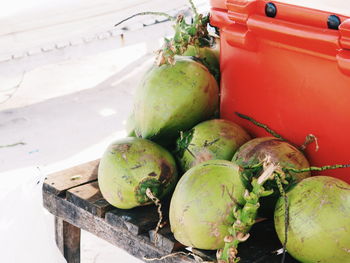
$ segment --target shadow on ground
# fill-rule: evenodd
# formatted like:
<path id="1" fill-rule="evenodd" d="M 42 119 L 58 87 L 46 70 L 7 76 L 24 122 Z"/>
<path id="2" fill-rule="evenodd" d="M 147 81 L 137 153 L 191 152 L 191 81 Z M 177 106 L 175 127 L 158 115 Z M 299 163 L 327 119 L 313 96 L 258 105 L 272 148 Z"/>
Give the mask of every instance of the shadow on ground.
<path id="1" fill-rule="evenodd" d="M 51 99 L 25 107 L 0 111 L 0 145 L 4 146 L 0 148 L 0 173 L 8 170 L 22 168 L 35 165 L 40 166 L 50 164 L 76 155 L 85 150 L 93 150 L 95 146 L 102 143 L 102 147 L 95 148 L 100 151 L 109 143 L 111 139 L 126 136 L 124 128 L 125 121 L 131 112 L 132 106 L 132 98 L 136 87 L 146 69 L 151 65 L 152 61 L 149 55 L 135 61 L 116 74 L 93 88 L 64 96 Z M 97 157 L 103 152 L 96 152 Z"/>

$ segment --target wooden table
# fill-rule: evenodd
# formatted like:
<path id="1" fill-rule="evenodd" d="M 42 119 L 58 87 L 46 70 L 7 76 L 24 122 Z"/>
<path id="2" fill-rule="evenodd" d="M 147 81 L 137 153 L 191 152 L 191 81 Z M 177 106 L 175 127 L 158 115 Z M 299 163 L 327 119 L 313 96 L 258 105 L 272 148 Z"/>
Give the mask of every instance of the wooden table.
<path id="1" fill-rule="evenodd" d="M 191 256 L 182 244 L 176 241 L 171 232 L 168 224 L 159 231 L 156 244 L 154 230 L 158 220 L 158 216 L 155 206 L 148 206 L 125 210 L 115 208 L 108 204 L 99 191 L 97 180 L 97 169 L 99 161 L 97 160 L 49 175 L 46 179 L 43 186 L 43 203 L 45 208 L 55 216 L 55 226 L 56 242 L 68 263 L 80 263 L 80 229 L 85 230 L 125 250 L 132 255 L 145 261 L 151 258 L 160 258 L 172 253 L 176 253 L 161 260 L 156 260 L 151 262 L 202 262 L 199 258 Z M 251 238 L 246 242 L 241 244 L 239 250 L 242 263 L 277 263 L 281 262 L 281 256 L 277 256 L 275 252 L 281 246 L 274 232 L 272 222 L 264 221 L 255 225 L 251 232 Z M 215 259 L 215 251 L 194 250 L 194 253 L 206 261 L 211 261 Z M 167 215 L 169 200 L 165 200 L 163 206 L 163 214 Z M 298 262 L 287 255 L 286 263 Z"/>

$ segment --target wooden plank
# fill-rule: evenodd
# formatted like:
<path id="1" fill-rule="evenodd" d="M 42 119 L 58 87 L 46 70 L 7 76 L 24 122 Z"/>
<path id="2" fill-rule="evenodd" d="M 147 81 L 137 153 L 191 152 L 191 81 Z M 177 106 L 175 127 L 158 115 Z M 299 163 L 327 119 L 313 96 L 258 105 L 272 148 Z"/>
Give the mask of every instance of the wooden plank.
<path id="1" fill-rule="evenodd" d="M 43 194 L 43 203 L 45 208 L 54 215 L 62 218 L 69 223 L 89 232 L 123 249 L 132 255 L 143 260 L 146 258 L 159 258 L 168 254 L 168 253 L 154 246 L 151 242 L 148 236 L 144 235 L 135 236 L 123 227 L 118 227 L 112 226 L 104 219 L 96 216 L 89 212 L 58 196 L 45 192 Z M 177 254 L 160 261 L 156 260 L 151 262 L 188 263 L 193 263 L 196 261 L 182 254 Z"/>
<path id="2" fill-rule="evenodd" d="M 147 234 L 136 235 L 132 234 L 124 224 L 110 224 L 111 220 L 107 220 L 112 215 L 117 216 L 116 210 L 106 213 L 106 220 L 92 214 L 60 197 L 44 193 L 44 206 L 52 213 L 57 216 L 63 217 L 66 221 L 94 234 L 125 250 L 136 257 L 143 259 L 143 257 L 150 258 L 158 258 L 169 254 L 176 251 L 183 251 L 183 247 L 176 241 L 170 232 L 169 225 L 160 230 L 158 234 L 158 241 L 156 247 L 154 244 L 154 230 L 150 230 L 150 238 Z M 281 262 L 281 255 L 277 255 L 276 252 L 281 246 L 275 233 L 272 220 L 258 223 L 254 225 L 251 231 L 251 236 L 248 241 L 240 244 L 239 250 L 240 262 L 247 263 L 277 263 Z M 176 255 L 157 262 L 195 262 L 195 260 L 187 256 L 181 255 Z M 215 251 L 211 251 L 192 249 L 193 253 L 198 255 L 205 260 L 215 259 Z M 287 255 L 285 263 L 297 263 L 297 261 Z M 123 218 L 128 218 L 125 214 Z M 151 207 L 142 207 L 145 209 Z M 129 210 L 121 210 L 126 212 Z"/>
<path id="3" fill-rule="evenodd" d="M 157 258 L 178 251 L 183 251 L 185 247 L 175 240 L 170 230 L 169 224 L 167 225 L 158 232 L 157 239 L 155 243 L 155 229 L 158 219 L 158 214 L 154 205 L 135 208 L 126 210 L 113 208 L 113 211 L 105 212 L 111 208 L 103 198 L 98 188 L 98 183 L 95 181 L 71 188 L 67 192 L 67 199 L 63 196 L 57 196 L 55 192 L 43 191 L 44 205 L 51 213 L 62 218 L 67 221 L 68 226 L 73 225 L 86 230 L 124 249 L 137 257 Z M 247 263 L 256 263 L 260 262 L 279 263 L 281 260 L 281 255 L 277 256 L 276 251 L 282 247 L 275 233 L 272 221 L 267 220 L 254 225 L 251 231 L 251 236 L 248 241 L 240 244 L 239 250 L 240 262 Z M 209 251 L 194 249 L 191 251 L 205 260 L 215 260 L 215 251 Z M 183 255 L 176 255 L 158 262 L 193 262 L 190 258 Z M 162 201 L 164 223 L 167 219 L 170 197 Z M 91 174 L 95 173 L 97 176 L 97 164 L 96 162 L 94 172 L 90 162 L 86 170 L 86 164 L 79 167 L 83 174 L 88 170 Z M 70 179 L 72 175 L 72 171 L 77 171 L 76 167 L 57 174 L 64 174 L 63 177 Z M 297 263 L 288 254 L 285 263 Z M 64 231 L 57 225 L 56 233 Z M 58 242 L 59 247 L 63 248 L 63 241 Z M 186 261 L 177 261 L 178 256 L 179 258 Z M 106 214 L 104 221 L 101 217 Z M 60 175 L 57 180 L 62 180 Z"/>
<path id="4" fill-rule="evenodd" d="M 166 226 L 159 230 L 156 238 L 156 233 L 154 229 L 150 230 L 149 233 L 151 242 L 156 246 L 169 253 L 171 253 L 180 249 L 185 248 L 185 246 L 178 242 L 174 237 L 170 229 L 170 227 L 168 223 Z"/>
<path id="5" fill-rule="evenodd" d="M 90 162 L 79 165 L 65 170 L 48 175 L 44 182 L 43 187 L 43 191 L 49 193 L 56 195 L 58 195 L 67 190 L 74 187 L 90 182 L 97 180 L 97 175 L 99 160 L 95 160 Z"/>
<path id="6" fill-rule="evenodd" d="M 111 211 L 106 214 L 106 221 L 111 225 L 117 227 L 122 227 L 126 229 L 134 235 L 139 235 L 148 231 L 156 227 L 158 221 L 158 217 L 157 208 L 154 206 L 145 206 L 143 207 L 138 207 L 131 209 L 126 210 L 120 209 L 115 209 Z"/>
<path id="7" fill-rule="evenodd" d="M 80 263 L 80 241 L 81 233 L 80 229 L 73 225 L 65 221 L 61 218 L 55 217 L 55 233 L 56 243 L 59 249 L 68 263 Z"/>
<path id="8" fill-rule="evenodd" d="M 113 208 L 103 197 L 99 189 L 97 180 L 93 182 L 69 189 L 66 193 L 67 200 L 73 203 L 79 207 L 95 215 L 100 217 L 104 217 L 105 213 Z"/>

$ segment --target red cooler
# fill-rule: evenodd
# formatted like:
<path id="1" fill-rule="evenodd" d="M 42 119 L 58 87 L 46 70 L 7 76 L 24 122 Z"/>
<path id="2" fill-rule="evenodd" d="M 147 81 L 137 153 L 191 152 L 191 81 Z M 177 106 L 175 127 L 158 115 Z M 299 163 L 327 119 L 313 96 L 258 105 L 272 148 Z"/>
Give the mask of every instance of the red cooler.
<path id="1" fill-rule="evenodd" d="M 302 145 L 307 134 L 313 134 L 318 138 L 319 150 L 315 152 L 315 143 L 307 147 L 306 154 L 312 165 L 317 166 L 336 164 L 350 164 L 350 6 L 343 12 L 341 8 L 335 10 L 305 7 L 279 2 L 259 0 L 211 0 L 211 24 L 220 29 L 221 43 L 221 117 L 235 121 L 244 127 L 255 137 L 268 135 L 264 130 L 237 116 L 235 112 L 245 114 L 265 124 L 296 145 Z M 337 177 L 350 183 L 350 168 L 322 172 L 322 174 Z"/>

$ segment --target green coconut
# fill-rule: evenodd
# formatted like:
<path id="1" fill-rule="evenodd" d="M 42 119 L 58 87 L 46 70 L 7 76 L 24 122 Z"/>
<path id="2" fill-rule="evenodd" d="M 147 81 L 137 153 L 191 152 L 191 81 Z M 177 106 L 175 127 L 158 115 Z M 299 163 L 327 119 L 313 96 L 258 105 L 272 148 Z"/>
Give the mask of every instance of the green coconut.
<path id="1" fill-rule="evenodd" d="M 168 65 L 154 66 L 147 72 L 136 93 L 136 97 L 134 107 L 135 133 L 139 137 L 151 139 L 161 143 L 168 142 L 176 139 L 181 131 L 190 129 L 199 122 L 212 118 L 218 112 L 218 97 L 219 89 L 216 81 L 205 66 L 187 57 L 177 57 L 174 65 Z"/>
<path id="2" fill-rule="evenodd" d="M 126 132 L 128 137 L 136 137 L 135 130 L 135 124 L 134 117 L 133 113 L 129 115 L 126 121 L 125 128 Z"/>
<path id="3" fill-rule="evenodd" d="M 218 68 L 220 67 L 219 59 L 220 53 L 217 43 L 216 45 L 211 47 L 207 46 L 198 48 L 192 45 L 187 46 L 186 50 L 183 54 L 183 56 L 195 56 L 203 60 L 212 66 Z"/>
<path id="4" fill-rule="evenodd" d="M 298 169 L 309 168 L 309 163 L 304 154 L 295 147 L 287 142 L 277 138 L 273 137 L 261 137 L 253 139 L 242 145 L 239 149 L 235 154 L 232 160 L 239 165 L 244 167 L 248 166 L 252 166 L 257 164 L 264 160 L 266 156 L 270 156 L 272 162 L 279 163 L 281 167 L 293 168 Z M 292 173 L 296 183 L 310 176 L 310 172 L 304 172 L 302 173 Z"/>
<path id="5" fill-rule="evenodd" d="M 239 147 L 251 139 L 248 133 L 241 127 L 233 122 L 222 119 L 214 119 L 199 123 L 192 129 L 181 136 L 178 140 L 178 147 L 177 158 L 184 172 L 192 167 L 197 165 L 202 162 L 213 159 L 230 160 Z"/>
<path id="6" fill-rule="evenodd" d="M 292 145 L 280 139 L 273 137 L 262 137 L 253 139 L 242 145 L 235 154 L 232 160 L 233 162 L 242 167 L 251 167 L 263 161 L 268 156 L 270 157 L 272 162 L 277 163 L 282 167 L 289 168 L 294 168 L 299 170 L 310 166 L 308 161 L 302 152 Z M 266 189 L 274 189 L 274 194 L 261 199 L 261 206 L 259 213 L 261 216 L 268 217 L 272 216 L 277 199 L 279 196 L 279 192 L 275 182 L 274 181 L 270 181 L 265 184 Z M 309 177 L 312 174 L 309 172 L 297 173 L 290 172 L 290 176 L 286 179 L 290 182 L 287 189 L 305 178 Z M 246 182 L 250 182 L 251 178 L 257 175 L 254 169 L 244 171 L 244 177 Z"/>
<path id="7" fill-rule="evenodd" d="M 245 188 L 240 176 L 240 168 L 231 162 L 224 160 L 210 160 L 192 168 L 185 173 L 179 181 L 176 187 L 171 200 L 169 215 L 171 230 L 174 234 L 175 239 L 187 246 L 212 250 L 224 247 L 224 237 L 229 234 L 228 230 L 232 225 L 234 221 L 233 214 L 233 208 L 244 203 L 243 195 Z"/>
<path id="8" fill-rule="evenodd" d="M 220 55 L 219 44 L 215 44 L 212 46 L 196 47 L 192 45 L 187 46 L 186 50 L 183 54 L 183 56 L 191 56 L 199 58 L 200 60 L 209 70 L 215 77 L 218 81 L 220 77 L 220 66 L 219 59 Z"/>
<path id="9" fill-rule="evenodd" d="M 98 182 L 100 190 L 104 198 L 112 205 L 118 208 L 127 209 L 152 203 L 146 194 L 146 190 L 149 188 L 152 194 L 160 199 L 172 191 L 177 181 L 177 171 L 175 161 L 169 152 L 155 143 L 145 139 L 139 138 L 127 138 L 117 141 L 108 146 L 101 159 L 98 171 Z"/>
<path id="10" fill-rule="evenodd" d="M 289 222 L 286 247 L 288 252 L 299 261 L 303 263 L 343 263 L 350 262 L 350 185 L 338 179 L 324 176 L 316 176 L 305 179 L 299 183 L 287 194 L 289 203 Z M 276 231 L 281 242 L 283 243 L 285 239 L 285 212 L 284 199 L 279 199 L 275 210 L 274 219 Z"/>

